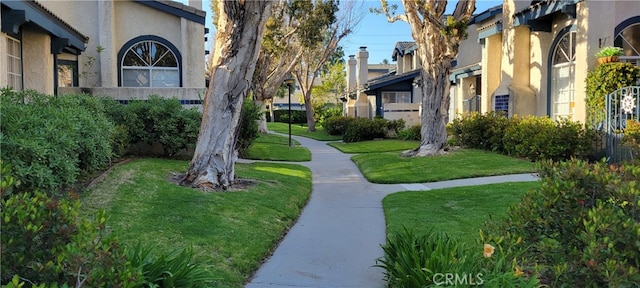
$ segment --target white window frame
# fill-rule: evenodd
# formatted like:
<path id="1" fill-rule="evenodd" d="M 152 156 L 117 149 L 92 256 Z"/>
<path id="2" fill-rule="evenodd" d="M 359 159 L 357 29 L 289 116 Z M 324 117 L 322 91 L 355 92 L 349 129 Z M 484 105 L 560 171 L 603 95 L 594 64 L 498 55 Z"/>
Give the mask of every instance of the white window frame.
<path id="1" fill-rule="evenodd" d="M 560 46 L 561 40 L 557 42 L 556 46 L 554 48 L 551 61 L 552 65 L 550 73 L 551 73 L 551 95 L 550 99 L 551 103 L 551 118 L 557 120 L 564 118 L 573 119 L 575 112 L 575 63 L 576 57 L 575 53 L 576 39 L 577 35 L 576 31 L 570 31 L 560 37 L 569 37 L 569 51 L 570 55 L 566 55 L 568 62 L 564 62 L 556 64 L 556 53 Z M 557 81 L 559 80 L 556 76 L 557 69 L 569 69 L 569 76 L 570 86 L 562 91 L 564 93 L 568 93 L 568 97 L 560 102 L 560 92 L 557 86 Z M 559 106 L 565 107 L 567 111 L 562 113 L 559 112 Z"/>
<path id="2" fill-rule="evenodd" d="M 142 40 L 128 47 L 122 58 L 121 67 L 121 73 L 122 77 L 121 82 L 121 87 L 138 87 L 161 88 L 165 87 L 168 88 L 180 87 L 180 68 L 179 59 L 171 48 L 164 44 L 160 42 L 152 40 Z M 164 46 L 168 51 L 156 60 L 156 63 L 152 63 L 148 66 L 125 66 L 124 63 L 126 56 L 131 50 L 132 48 L 141 43 L 142 42 L 152 42 L 157 45 Z M 149 84 L 148 86 L 125 86 L 125 71 L 146 71 L 147 73 Z M 158 81 L 153 78 L 153 74 L 158 71 L 176 71 L 178 76 L 177 82 L 173 85 L 154 85 Z M 176 67 L 155 67 L 154 65 L 161 59 L 169 54 L 175 59 L 176 63 Z"/>
<path id="3" fill-rule="evenodd" d="M 382 104 L 399 103 L 412 103 L 411 91 L 385 91 L 381 93 L 382 100 Z M 407 102 L 398 102 L 398 94 L 400 94 L 403 96 L 408 96 L 409 101 Z M 385 96 L 391 96 L 393 97 L 393 101 L 385 101 Z"/>
<path id="4" fill-rule="evenodd" d="M 23 80 L 22 53 L 22 44 L 20 40 L 8 36 L 6 37 L 7 53 L 6 57 L 7 61 L 7 85 L 13 89 L 20 92 L 23 88 Z M 10 49 L 10 46 L 14 47 L 17 42 L 17 49 L 14 54 L 10 54 L 9 50 L 16 50 L 16 49 Z M 14 71 L 17 67 L 18 71 Z"/>

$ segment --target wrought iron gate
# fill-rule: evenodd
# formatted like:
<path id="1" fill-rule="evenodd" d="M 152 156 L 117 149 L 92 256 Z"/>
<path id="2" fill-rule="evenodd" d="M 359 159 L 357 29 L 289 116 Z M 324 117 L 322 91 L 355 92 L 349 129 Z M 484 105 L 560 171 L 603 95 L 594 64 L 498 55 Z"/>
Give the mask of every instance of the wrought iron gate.
<path id="1" fill-rule="evenodd" d="M 640 86 L 630 86 L 622 88 L 611 93 L 606 98 L 606 104 L 605 108 L 606 113 L 604 130 L 606 134 L 606 155 L 610 163 L 617 163 L 626 160 L 631 160 L 633 156 L 630 148 L 622 146 L 622 142 L 624 135 L 624 131 L 627 126 L 627 121 L 630 120 L 640 121 Z"/>

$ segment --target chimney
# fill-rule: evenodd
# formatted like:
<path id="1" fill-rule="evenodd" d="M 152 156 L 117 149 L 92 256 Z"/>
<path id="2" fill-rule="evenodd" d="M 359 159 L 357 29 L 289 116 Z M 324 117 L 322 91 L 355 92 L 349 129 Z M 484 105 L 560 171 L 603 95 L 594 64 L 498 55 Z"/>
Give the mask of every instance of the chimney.
<path id="1" fill-rule="evenodd" d="M 356 70 L 356 66 L 357 62 L 355 58 L 355 55 L 349 55 L 349 58 L 347 62 L 348 66 L 347 67 L 347 77 L 346 82 L 348 91 L 354 91 L 357 87 Z"/>
<path id="2" fill-rule="evenodd" d="M 200 0 L 188 0 L 188 5 L 195 8 L 199 10 L 203 10 L 202 2 L 204 1 Z"/>
<path id="3" fill-rule="evenodd" d="M 366 46 L 361 46 L 359 51 L 358 52 L 357 56 L 358 72 L 357 85 L 360 86 L 366 84 L 368 79 L 368 56 L 369 54 L 366 49 Z"/>

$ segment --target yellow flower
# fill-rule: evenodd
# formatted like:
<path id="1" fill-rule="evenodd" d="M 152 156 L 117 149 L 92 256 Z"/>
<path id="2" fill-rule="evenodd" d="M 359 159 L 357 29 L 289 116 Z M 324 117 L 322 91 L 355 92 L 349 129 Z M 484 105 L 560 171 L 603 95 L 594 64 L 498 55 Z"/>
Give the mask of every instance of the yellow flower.
<path id="1" fill-rule="evenodd" d="M 483 255 L 486 259 L 487 258 L 491 257 L 494 252 L 495 247 L 489 244 L 484 244 Z"/>
<path id="2" fill-rule="evenodd" d="M 524 275 L 523 271 L 519 269 L 520 268 L 516 266 L 515 269 L 515 273 L 513 274 L 517 277 L 521 276 L 523 273 Z"/>

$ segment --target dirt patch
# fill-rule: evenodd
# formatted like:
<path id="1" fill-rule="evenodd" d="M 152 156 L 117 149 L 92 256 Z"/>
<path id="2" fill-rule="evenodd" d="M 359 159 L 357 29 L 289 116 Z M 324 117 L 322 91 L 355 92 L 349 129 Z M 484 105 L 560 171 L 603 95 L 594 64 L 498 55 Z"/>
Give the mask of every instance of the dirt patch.
<path id="1" fill-rule="evenodd" d="M 193 188 L 205 192 L 230 192 L 245 191 L 261 183 L 261 181 L 250 179 L 238 179 L 226 190 L 221 189 L 201 188 Z M 183 173 L 172 172 L 167 180 L 170 182 L 177 185 L 182 186 L 181 183 L 184 178 L 185 174 Z"/>

